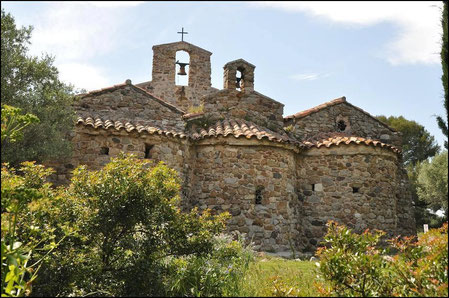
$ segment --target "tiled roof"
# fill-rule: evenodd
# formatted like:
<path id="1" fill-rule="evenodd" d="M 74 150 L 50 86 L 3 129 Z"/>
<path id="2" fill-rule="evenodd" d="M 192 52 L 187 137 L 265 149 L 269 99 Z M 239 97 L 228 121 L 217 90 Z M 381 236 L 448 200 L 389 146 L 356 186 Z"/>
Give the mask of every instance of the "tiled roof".
<path id="1" fill-rule="evenodd" d="M 184 138 L 189 137 L 183 132 L 172 130 L 164 130 L 157 127 L 146 125 L 142 125 L 138 124 L 134 125 L 129 122 L 125 122 L 108 120 L 104 120 L 97 118 L 95 119 L 91 117 L 84 118 L 78 117 L 76 124 L 79 125 L 90 126 L 96 129 L 102 128 L 106 130 L 113 129 L 118 130 L 124 130 L 129 133 L 133 131 L 137 131 L 138 133 L 142 133 L 146 132 L 150 134 L 156 134 L 175 137 Z"/>
<path id="2" fill-rule="evenodd" d="M 342 97 L 338 98 L 328 102 L 326 102 L 322 104 L 307 110 L 299 112 L 295 114 L 284 117 L 285 120 L 290 119 L 299 119 L 307 116 L 314 113 L 331 106 L 339 104 L 344 103 L 363 113 L 381 124 L 390 130 L 394 132 L 398 131 L 378 119 L 362 109 L 358 107 L 353 105 L 346 101 L 346 97 Z"/>
<path id="3" fill-rule="evenodd" d="M 284 117 L 286 119 L 292 118 L 296 118 L 296 119 L 304 117 L 328 107 L 331 106 L 345 102 L 346 102 L 346 98 L 344 96 L 340 98 L 338 98 L 333 100 L 322 104 L 304 111 L 299 112 L 295 114 Z"/>
<path id="4" fill-rule="evenodd" d="M 98 95 L 105 92 L 111 92 L 117 89 L 122 88 L 126 86 L 130 86 L 136 90 L 137 91 L 149 96 L 153 99 L 175 112 L 180 114 L 184 114 L 186 113 L 173 105 L 160 98 L 159 98 L 152 94 L 148 91 L 147 90 L 140 87 L 132 84 L 130 79 L 125 81 L 127 82 L 120 84 L 119 84 L 104 88 L 96 90 L 93 90 L 83 94 L 77 95 L 81 97 L 93 96 Z"/>
<path id="5" fill-rule="evenodd" d="M 356 136 L 353 136 L 342 133 L 329 133 L 325 134 L 320 134 L 310 139 L 303 141 L 302 144 L 309 148 L 314 147 L 319 148 L 323 146 L 328 148 L 333 145 L 337 146 L 343 144 L 347 145 L 352 143 L 355 144 L 360 144 L 364 145 L 391 149 L 394 153 L 400 153 L 401 151 L 397 148 L 389 144 L 386 144 L 379 141 L 364 138 Z"/>
<path id="6" fill-rule="evenodd" d="M 268 129 L 257 125 L 251 122 L 246 121 L 239 119 L 234 120 L 225 120 L 219 121 L 212 125 L 206 128 L 201 128 L 191 133 L 192 139 L 197 140 L 206 138 L 211 137 L 216 137 L 221 136 L 226 137 L 230 135 L 234 136 L 235 138 L 244 137 L 248 139 L 254 138 L 260 140 L 264 139 L 275 142 L 285 143 L 289 143 L 298 144 L 297 141 L 289 137 L 285 134 L 281 135 Z"/>
<path id="7" fill-rule="evenodd" d="M 261 140 L 265 139 L 269 141 L 281 143 L 290 143 L 301 147 L 310 148 L 314 147 L 319 148 L 323 146 L 328 148 L 334 145 L 336 146 L 344 144 L 358 144 L 391 149 L 394 152 L 398 153 L 401 151 L 393 146 L 382 142 L 355 136 L 348 135 L 343 133 L 334 133 L 320 134 L 310 139 L 300 142 L 293 139 L 284 134 L 280 134 L 267 129 L 250 122 L 238 119 L 234 120 L 222 120 L 206 128 L 200 128 L 194 131 L 187 133 L 170 129 L 163 129 L 149 125 L 133 124 L 129 122 L 121 121 L 103 120 L 99 118 L 95 119 L 91 117 L 83 118 L 79 116 L 76 124 L 79 125 L 89 126 L 96 129 L 115 130 L 124 130 L 129 133 L 136 131 L 140 134 L 145 133 L 163 135 L 169 137 L 190 138 L 193 140 L 199 140 L 212 137 L 226 136 L 233 136 L 237 138 L 243 137 L 247 139 L 256 139 Z"/>

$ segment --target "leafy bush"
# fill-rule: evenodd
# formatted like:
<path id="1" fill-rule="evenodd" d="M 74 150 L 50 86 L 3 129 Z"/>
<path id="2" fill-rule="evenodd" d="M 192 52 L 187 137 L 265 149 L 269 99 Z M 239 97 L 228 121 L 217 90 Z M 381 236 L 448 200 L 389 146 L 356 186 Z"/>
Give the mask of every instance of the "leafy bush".
<path id="1" fill-rule="evenodd" d="M 214 248 L 209 254 L 201 256 L 192 255 L 183 257 L 169 259 L 169 264 L 171 271 L 167 277 L 168 296 L 192 296 L 196 297 L 201 296 L 239 296 L 243 283 L 242 277 L 245 275 L 250 263 L 253 259 L 253 255 L 252 251 L 249 247 L 245 247 L 243 238 L 241 236 L 238 241 L 233 241 L 229 235 L 222 235 L 214 237 Z"/>
<path id="2" fill-rule="evenodd" d="M 114 158 L 102 170 L 89 172 L 84 166 L 75 169 L 71 185 L 66 189 L 59 189 L 57 197 L 59 208 L 49 208 L 44 205 L 34 207 L 41 213 L 45 211 L 45 217 L 39 217 L 40 221 L 51 223 L 52 228 L 70 226 L 71 233 L 52 255 L 44 259 L 41 272 L 33 287 L 33 294 L 47 296 L 75 295 L 140 296 L 175 295 L 184 289 L 184 285 L 189 285 L 189 292 L 181 295 L 192 295 L 191 287 L 199 290 L 195 294 L 206 295 L 210 293 L 225 293 L 227 289 L 213 287 L 232 287 L 231 281 L 214 281 L 215 276 L 205 266 L 205 262 L 216 263 L 209 268 L 218 272 L 223 266 L 236 265 L 241 270 L 243 248 L 236 242 L 220 243 L 215 237 L 223 231 L 229 214 L 224 213 L 213 217 L 207 210 L 200 215 L 196 209 L 188 213 L 181 213 L 179 206 L 179 178 L 176 172 L 163 164 L 153 165 L 149 160 L 140 160 L 131 155 Z M 204 269 L 193 280 L 183 276 L 171 276 L 182 271 L 183 266 L 188 270 L 197 267 Z M 175 280 L 182 281 L 176 285 Z M 235 279 L 236 274 L 229 277 Z"/>
<path id="3" fill-rule="evenodd" d="M 390 241 L 397 254 L 392 257 L 387 254 L 388 248 L 382 249 L 378 248 L 380 239 L 385 233 L 377 230 L 372 233 L 368 230 L 360 235 L 354 233 L 346 227 L 331 221 L 327 224 L 328 231 L 324 239 L 326 246 L 318 249 L 317 254 L 320 259 L 319 265 L 321 273 L 327 282 L 326 286 L 321 286 L 320 290 L 323 295 L 352 296 L 448 296 L 448 255 L 447 223 L 440 229 L 433 229 L 416 242 L 414 237 L 396 238 Z"/>
<path id="4" fill-rule="evenodd" d="M 44 202 L 51 201 L 55 193 L 44 180 L 53 172 L 31 162 L 24 162 L 19 170 L 20 176 L 14 168 L 3 165 L 1 173 L 1 222 L 2 232 L 1 247 L 2 269 L 2 296 L 21 296 L 30 294 L 32 283 L 37 276 L 43 257 L 49 255 L 65 237 L 63 232 L 59 238 L 53 233 L 55 229 L 50 229 L 44 226 L 38 226 L 34 220 L 37 215 L 33 206 L 42 204 Z"/>

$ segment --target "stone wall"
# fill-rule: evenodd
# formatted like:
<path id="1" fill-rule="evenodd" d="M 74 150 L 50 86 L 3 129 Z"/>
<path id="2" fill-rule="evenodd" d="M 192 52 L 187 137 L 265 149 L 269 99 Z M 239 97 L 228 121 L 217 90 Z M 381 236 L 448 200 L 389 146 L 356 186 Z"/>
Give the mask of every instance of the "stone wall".
<path id="1" fill-rule="evenodd" d="M 298 159 L 298 174 L 302 204 L 304 238 L 299 240 L 297 245 L 308 251 L 313 251 L 322 239 L 326 231 L 325 223 L 330 219 L 344 224 L 358 232 L 362 232 L 367 228 L 384 230 L 391 236 L 395 235 L 400 228 L 397 224 L 404 224 L 398 221 L 398 214 L 405 212 L 398 208 L 398 200 L 411 206 L 411 201 L 409 197 L 400 198 L 405 195 L 398 187 L 402 178 L 398 176 L 398 159 L 396 154 L 388 149 L 353 144 L 309 149 Z"/>
<path id="2" fill-rule="evenodd" d="M 204 105 L 204 113 L 212 119 L 233 119 L 238 118 L 246 120 L 268 128 L 274 131 L 283 132 L 283 109 L 284 105 L 278 102 L 260 94 L 254 91 L 250 92 L 244 92 L 236 90 L 224 89 L 210 95 L 202 98 L 202 102 Z"/>
<path id="3" fill-rule="evenodd" d="M 131 153 L 135 154 L 138 158 L 144 158 L 146 149 L 152 148 L 149 151 L 149 157 L 155 162 L 164 161 L 170 167 L 175 169 L 180 175 L 183 182 L 188 182 L 189 169 L 187 160 L 190 152 L 187 140 L 178 138 L 168 137 L 162 135 L 145 133 L 139 134 L 135 131 L 129 133 L 124 130 L 106 129 L 96 129 L 89 126 L 78 125 L 75 129 L 76 134 L 72 140 L 73 146 L 73 154 L 71 160 L 59 165 L 58 170 L 58 175 L 52 177 L 52 181 L 58 184 L 68 184 L 71 170 L 80 165 L 87 165 L 89 169 L 95 170 L 99 169 L 109 162 L 111 157 L 117 156 L 120 152 Z M 183 184 L 182 193 L 185 193 Z"/>
<path id="4" fill-rule="evenodd" d="M 393 145 L 401 149 L 401 137 L 399 133 L 391 130 L 385 125 L 374 119 L 358 109 L 347 103 L 340 103 L 342 104 L 333 105 L 301 118 L 287 120 L 285 126 L 293 125 L 293 133 L 298 139 L 303 140 L 307 139 L 321 133 L 333 132 L 338 131 L 337 126 L 337 122 L 341 120 L 345 122 L 347 127 L 344 132 L 350 134 L 374 140 L 379 140 L 384 143 Z"/>
<path id="5" fill-rule="evenodd" d="M 103 91 L 94 92 L 79 96 L 75 101 L 74 105 L 77 115 L 83 117 L 101 118 L 103 120 L 111 120 L 124 122 L 131 121 L 135 124 L 148 125 L 154 126 L 163 129 L 175 128 L 183 131 L 185 123 L 182 119 L 183 112 L 160 101 L 129 83 L 120 87 L 107 89 Z"/>
<path id="6" fill-rule="evenodd" d="M 201 209 L 211 208 L 217 212 L 228 211 L 232 216 L 228 229 L 247 233 L 247 237 L 255 243 L 255 249 L 269 251 L 290 251 L 290 244 L 294 245 L 294 241 L 299 235 L 297 224 L 299 205 L 298 197 L 296 193 L 295 158 L 294 152 L 280 146 L 276 147 L 273 143 L 241 139 L 218 137 L 220 138 L 201 141 L 192 150 L 192 156 L 194 157 L 192 189 L 191 194 L 193 203 Z M 256 203 L 256 198 L 261 201 Z"/>

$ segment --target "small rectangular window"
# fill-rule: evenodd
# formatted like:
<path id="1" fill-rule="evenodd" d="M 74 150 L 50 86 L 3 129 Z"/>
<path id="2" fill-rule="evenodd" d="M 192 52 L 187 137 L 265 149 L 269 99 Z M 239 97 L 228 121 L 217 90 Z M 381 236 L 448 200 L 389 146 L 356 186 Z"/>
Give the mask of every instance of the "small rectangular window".
<path id="1" fill-rule="evenodd" d="M 359 193 L 359 188 L 357 187 L 352 187 L 353 193 Z"/>
<path id="2" fill-rule="evenodd" d="M 311 184 L 312 190 L 313 191 L 315 191 L 315 184 Z"/>
<path id="3" fill-rule="evenodd" d="M 149 144 L 145 144 L 145 153 L 144 158 L 147 159 L 153 158 L 152 157 L 152 152 L 151 152 L 154 146 L 154 145 Z"/>
<path id="4" fill-rule="evenodd" d="M 109 155 L 109 147 L 101 147 L 100 151 L 100 155 Z"/>
<path id="5" fill-rule="evenodd" d="M 258 186 L 255 193 L 255 204 L 262 204 L 262 192 L 264 188 L 262 187 L 264 186 Z"/>

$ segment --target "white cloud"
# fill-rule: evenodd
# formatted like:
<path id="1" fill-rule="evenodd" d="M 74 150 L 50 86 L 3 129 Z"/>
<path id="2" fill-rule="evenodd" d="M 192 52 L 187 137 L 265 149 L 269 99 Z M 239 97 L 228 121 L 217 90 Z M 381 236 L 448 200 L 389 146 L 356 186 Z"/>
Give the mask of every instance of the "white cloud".
<path id="1" fill-rule="evenodd" d="M 261 7 L 265 7 L 281 9 L 291 12 L 304 12 L 314 16 L 325 18 L 333 22 L 350 25 L 365 26 L 373 25 L 382 22 L 392 22 L 399 25 L 399 31 L 394 41 L 386 45 L 385 52 L 386 58 L 392 65 L 412 63 L 423 63 L 427 64 L 440 62 L 439 54 L 441 49 L 441 33 L 442 35 L 441 20 L 442 2 L 438 1 L 405 2 L 391 1 L 356 2 L 351 1 L 335 2 L 320 1 L 314 2 L 303 1 L 299 2 L 283 2 L 279 1 L 273 2 L 256 2 L 251 4 Z"/>
<path id="2" fill-rule="evenodd" d="M 64 82 L 73 84 L 76 88 L 90 90 L 100 89 L 115 84 L 110 82 L 101 69 L 92 66 L 87 64 L 69 63 L 58 65 L 59 74 L 59 78 Z"/>
<path id="3" fill-rule="evenodd" d="M 297 74 L 290 76 L 290 78 L 296 80 L 300 81 L 305 80 L 315 80 L 319 78 L 324 78 L 329 76 L 331 74 L 327 74 L 309 73 L 307 74 Z"/>
<path id="4" fill-rule="evenodd" d="M 37 54 L 41 52 L 47 52 L 61 59 L 67 60 L 78 59 L 85 60 L 95 56 L 106 54 L 115 48 L 117 40 L 113 37 L 120 28 L 120 24 L 114 11 L 106 10 L 76 3 L 59 3 L 52 4 L 48 10 L 36 19 L 31 42 L 33 46 L 30 50 L 33 54 Z"/>
<path id="5" fill-rule="evenodd" d="M 99 69 L 91 65 L 93 60 L 109 55 L 119 47 L 122 40 L 123 26 L 122 17 L 124 13 L 121 9 L 104 9 L 104 7 L 118 7 L 139 5 L 141 1 L 132 1 L 130 2 L 87 2 L 49 3 L 48 9 L 37 15 L 32 16 L 32 22 L 34 29 L 32 35 L 30 50 L 30 55 L 39 55 L 43 53 L 48 53 L 55 57 L 55 66 L 59 69 L 61 79 L 67 83 L 71 83 L 77 87 L 89 90 L 101 88 L 118 82 L 113 82 Z"/>

